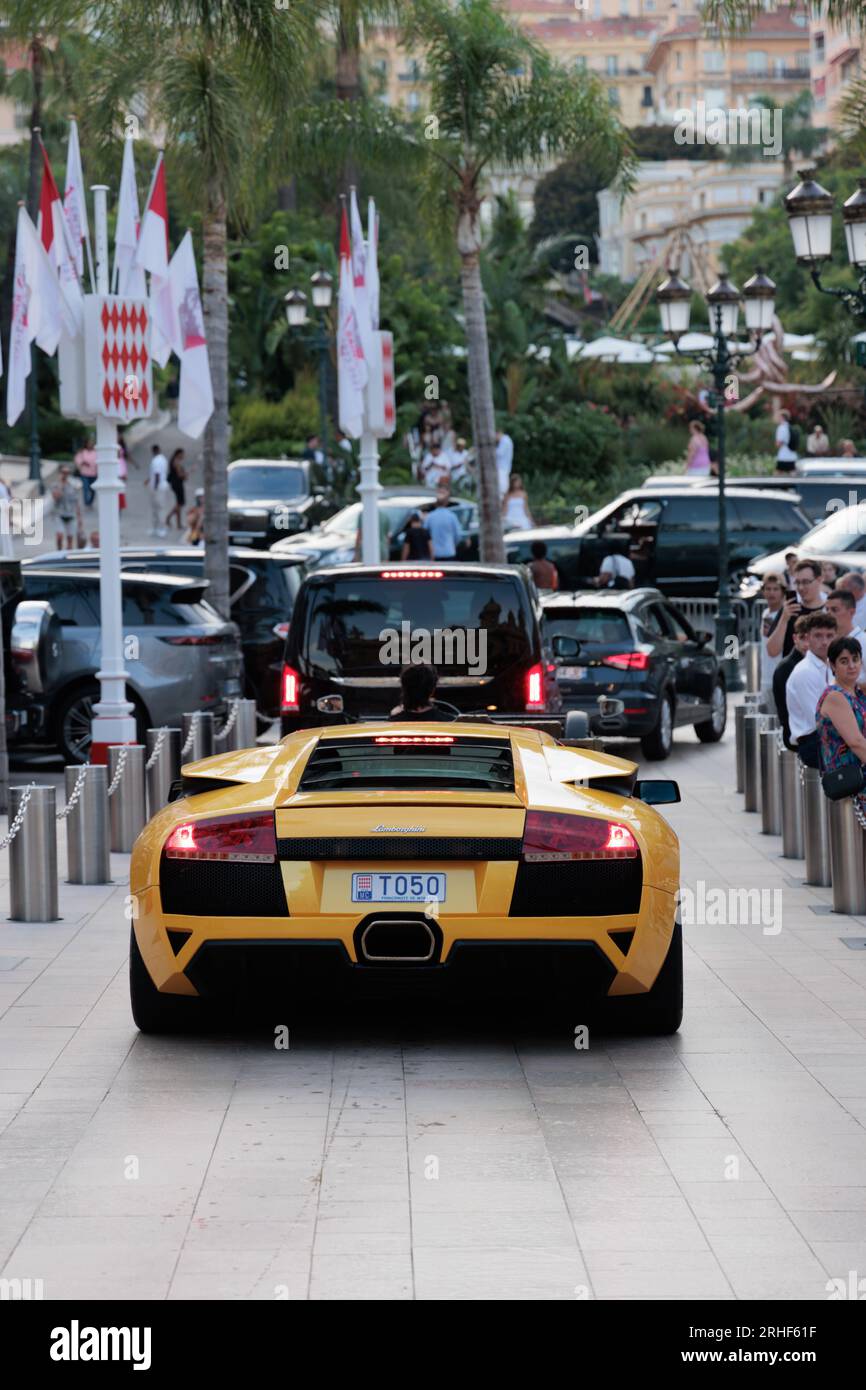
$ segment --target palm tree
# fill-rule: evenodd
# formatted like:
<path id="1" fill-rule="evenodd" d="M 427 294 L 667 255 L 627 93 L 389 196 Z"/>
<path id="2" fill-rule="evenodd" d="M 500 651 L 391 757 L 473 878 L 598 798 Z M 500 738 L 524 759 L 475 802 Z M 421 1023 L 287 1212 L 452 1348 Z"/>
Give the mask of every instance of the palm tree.
<path id="1" fill-rule="evenodd" d="M 91 105 L 92 124 L 98 124 L 103 140 L 118 138 L 121 113 L 129 110 L 132 98 L 141 98 L 151 127 L 162 133 L 186 184 L 201 199 L 203 248 L 202 297 L 214 395 L 214 411 L 204 437 L 205 535 L 205 573 L 210 582 L 209 599 L 224 616 L 229 612 L 227 469 L 229 455 L 228 280 L 228 218 L 239 219 L 254 193 L 264 159 L 271 159 L 290 105 L 303 87 L 317 20 L 322 11 L 320 0 L 293 0 L 284 8 L 269 0 L 148 0 L 103 0 L 91 8 L 92 21 L 100 35 L 99 67 L 93 73 L 96 101 Z"/>

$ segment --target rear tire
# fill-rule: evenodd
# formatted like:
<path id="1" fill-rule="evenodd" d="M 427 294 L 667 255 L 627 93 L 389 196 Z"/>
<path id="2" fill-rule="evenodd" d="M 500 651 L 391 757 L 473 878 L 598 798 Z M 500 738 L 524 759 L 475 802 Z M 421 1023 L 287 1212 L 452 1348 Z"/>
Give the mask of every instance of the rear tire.
<path id="1" fill-rule="evenodd" d="M 719 680 L 714 687 L 711 700 L 713 711 L 710 719 L 695 725 L 695 733 L 700 741 L 706 743 L 714 743 L 721 740 L 725 731 L 727 719 L 727 701 L 726 690 L 723 682 Z"/>
<path id="2" fill-rule="evenodd" d="M 665 760 L 671 753 L 673 741 L 673 725 L 674 713 L 672 700 L 669 695 L 664 695 L 660 704 L 659 717 L 655 728 L 641 739 L 641 749 L 646 759 L 650 761 L 658 761 Z"/>
<path id="3" fill-rule="evenodd" d="M 618 996 L 608 1000 L 604 1017 L 605 1023 L 624 1030 L 659 1036 L 668 1036 L 676 1033 L 682 1021 L 683 1011 L 683 947 L 681 921 L 677 918 L 667 954 L 654 984 L 646 994 L 631 996 Z"/>
<path id="4" fill-rule="evenodd" d="M 162 994 L 152 981 L 137 944 L 134 928 L 131 928 L 129 966 L 130 1003 L 134 1022 L 142 1033 L 159 1034 L 198 1031 L 215 1024 L 215 1017 L 210 1007 L 199 997 Z"/>

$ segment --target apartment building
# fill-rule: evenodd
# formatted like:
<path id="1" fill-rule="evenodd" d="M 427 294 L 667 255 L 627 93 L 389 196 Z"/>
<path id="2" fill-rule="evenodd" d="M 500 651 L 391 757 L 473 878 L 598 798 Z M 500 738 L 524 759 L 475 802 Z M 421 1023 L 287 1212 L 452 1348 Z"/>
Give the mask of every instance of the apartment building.
<path id="1" fill-rule="evenodd" d="M 864 68 L 864 35 L 860 26 L 842 29 L 829 23 L 823 13 L 810 16 L 811 76 L 811 88 L 814 101 L 815 123 L 833 129 L 838 128 L 841 102 L 852 81 L 860 76 Z"/>

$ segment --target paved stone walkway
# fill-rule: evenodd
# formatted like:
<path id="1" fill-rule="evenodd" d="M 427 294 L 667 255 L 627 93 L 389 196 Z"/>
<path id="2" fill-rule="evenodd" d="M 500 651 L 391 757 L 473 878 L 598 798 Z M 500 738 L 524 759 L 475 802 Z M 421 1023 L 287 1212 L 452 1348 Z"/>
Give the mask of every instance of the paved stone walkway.
<path id="1" fill-rule="evenodd" d="M 829 892 L 802 886 L 803 864 L 779 859 L 780 840 L 765 836 L 732 788 L 733 743 L 707 748 L 683 731 L 667 769 L 681 780 L 685 802 L 669 812 L 682 840 L 686 887 L 780 889 L 783 924 L 693 925 L 686 928 L 686 1017 L 676 1039 L 591 1038 L 589 1051 L 576 1051 L 570 1037 L 529 1027 L 520 1015 L 471 1027 L 446 1016 L 368 1021 L 336 1015 L 291 1027 L 291 1048 L 275 1051 L 272 1037 L 143 1038 L 129 1017 L 126 985 L 125 856 L 113 856 L 115 887 L 61 887 L 61 923 L 25 926 L 6 921 L 8 881 L 0 883 L 0 1270 L 5 1278 L 43 1278 L 46 1298 L 421 1299 L 728 1298 L 827 1299 L 826 1282 L 866 1268 L 866 951 L 852 951 L 839 938 L 866 936 L 866 923 L 828 915 Z"/>

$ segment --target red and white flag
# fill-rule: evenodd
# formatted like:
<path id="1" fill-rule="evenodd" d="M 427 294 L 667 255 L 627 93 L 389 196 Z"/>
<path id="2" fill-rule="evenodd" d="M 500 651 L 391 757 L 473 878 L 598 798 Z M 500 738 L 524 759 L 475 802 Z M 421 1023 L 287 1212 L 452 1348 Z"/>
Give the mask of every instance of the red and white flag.
<path id="1" fill-rule="evenodd" d="M 43 167 L 37 227 L 39 236 L 48 258 L 59 279 L 63 308 L 63 327 L 68 336 L 73 337 L 83 328 L 83 298 L 62 201 L 53 174 L 47 152 L 43 143 L 42 148 Z"/>
<path id="2" fill-rule="evenodd" d="M 372 330 L 366 280 L 368 256 L 355 188 L 351 187 L 350 198 L 351 248 L 355 306 L 365 357 L 369 362 L 372 352 Z"/>
<path id="3" fill-rule="evenodd" d="M 60 284 L 37 231 L 22 204 L 18 213 L 13 292 L 13 304 L 9 346 L 9 367 L 6 397 L 7 425 L 13 426 L 23 412 L 26 396 L 26 381 L 31 369 L 31 344 L 35 341 L 49 356 L 55 352 L 60 338 L 64 315 Z"/>
<path id="4" fill-rule="evenodd" d="M 147 290 L 144 270 L 135 263 L 140 231 L 140 214 L 134 162 L 133 141 L 131 136 L 125 140 L 118 204 L 115 237 L 114 288 L 118 295 L 136 299 L 146 298 Z"/>
<path id="5" fill-rule="evenodd" d="M 152 340 L 151 355 L 160 366 L 165 366 L 172 349 L 178 344 L 179 334 L 168 276 L 168 214 L 164 159 L 160 151 L 148 196 L 133 264 L 150 274 Z"/>
<path id="6" fill-rule="evenodd" d="M 378 239 L 379 225 L 374 201 L 371 197 L 368 202 L 368 228 L 367 241 L 366 284 L 368 307 L 372 331 L 377 331 L 379 326 L 380 285 L 378 267 Z"/>
<path id="7" fill-rule="evenodd" d="M 63 206 L 71 244 L 73 257 L 79 279 L 83 280 L 84 268 L 84 243 L 89 240 L 89 230 L 84 181 L 81 161 L 77 122 L 72 118 L 70 125 Z"/>
<path id="8" fill-rule="evenodd" d="M 179 328 L 179 338 L 176 350 L 181 362 L 178 410 L 178 429 L 195 439 L 200 436 L 213 412 L 214 403 L 208 353 L 191 232 L 187 231 L 169 264 L 169 279 L 174 308 Z"/>
<path id="9" fill-rule="evenodd" d="M 337 348 L 339 419 L 340 428 L 350 437 L 357 438 L 362 434 L 364 411 L 364 390 L 368 374 L 355 304 L 354 283 L 348 222 L 344 206 L 341 226 Z"/>

